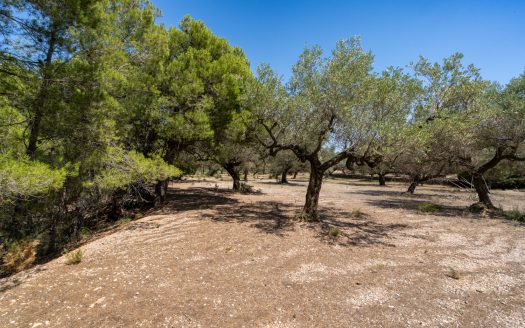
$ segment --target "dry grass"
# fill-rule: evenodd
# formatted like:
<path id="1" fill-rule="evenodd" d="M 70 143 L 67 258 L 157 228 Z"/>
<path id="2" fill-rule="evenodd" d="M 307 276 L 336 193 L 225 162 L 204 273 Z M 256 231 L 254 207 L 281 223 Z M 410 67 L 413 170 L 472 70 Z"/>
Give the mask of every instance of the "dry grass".
<path id="1" fill-rule="evenodd" d="M 33 240 L 29 239 L 16 243 L 12 244 L 10 248 L 3 257 L 3 270 L 9 273 L 14 273 L 22 271 L 31 267 L 35 261 L 38 247 L 39 243 L 39 240 Z"/>

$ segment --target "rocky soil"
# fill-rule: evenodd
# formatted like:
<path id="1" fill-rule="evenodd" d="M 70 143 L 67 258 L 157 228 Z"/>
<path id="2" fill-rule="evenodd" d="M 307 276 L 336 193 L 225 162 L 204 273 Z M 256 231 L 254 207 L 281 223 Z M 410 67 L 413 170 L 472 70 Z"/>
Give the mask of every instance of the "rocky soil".
<path id="1" fill-rule="evenodd" d="M 168 203 L 138 220 L 122 225 L 113 232 L 96 238 L 82 247 L 86 254 L 79 265 L 66 265 L 63 257 L 0 281 L 0 327 L 525 327 L 525 225 L 468 213 L 465 207 L 474 201 L 473 193 L 437 186 L 421 186 L 413 197 L 402 193 L 406 186 L 397 183 L 384 187 L 352 180 L 332 180 L 324 183 L 321 198 L 322 223 L 305 223 L 292 220 L 302 204 L 307 182 L 291 180 L 290 186 L 262 180 L 251 184 L 262 193 L 245 195 L 228 192 L 228 181 L 186 181 L 172 184 Z M 510 209 L 517 206 L 525 207 L 525 192 L 507 191 L 494 193 L 495 203 Z M 443 205 L 435 214 L 418 211 L 418 204 L 430 202 Z"/>

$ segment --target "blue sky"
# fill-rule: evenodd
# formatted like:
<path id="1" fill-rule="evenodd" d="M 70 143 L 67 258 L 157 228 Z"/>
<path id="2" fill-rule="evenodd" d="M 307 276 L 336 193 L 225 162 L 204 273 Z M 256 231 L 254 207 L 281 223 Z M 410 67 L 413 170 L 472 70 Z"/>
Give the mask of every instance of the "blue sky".
<path id="1" fill-rule="evenodd" d="M 287 79 L 293 66 L 304 47 L 319 44 L 327 52 L 334 47 L 337 40 L 357 35 L 361 37 L 365 48 L 372 51 L 375 56 L 375 70 L 381 70 L 391 65 L 404 67 L 422 55 L 433 61 L 438 61 L 455 52 L 462 52 L 465 56 L 465 63 L 472 63 L 479 67 L 484 78 L 505 83 L 525 70 L 525 0 L 458 1 L 408 1 L 341 1 L 330 0 L 316 1 L 296 1 L 256 0 L 249 1 L 217 0 L 151 0 L 164 13 L 160 21 L 167 25 L 176 25 L 185 14 L 204 21 L 216 34 L 225 38 L 232 44 L 243 48 L 252 64 L 252 68 L 261 63 L 268 63 Z"/>

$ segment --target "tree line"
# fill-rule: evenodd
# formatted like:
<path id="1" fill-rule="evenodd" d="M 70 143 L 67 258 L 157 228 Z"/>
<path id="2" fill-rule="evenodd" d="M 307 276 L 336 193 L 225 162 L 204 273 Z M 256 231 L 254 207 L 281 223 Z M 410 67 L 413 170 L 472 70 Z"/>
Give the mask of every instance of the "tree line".
<path id="1" fill-rule="evenodd" d="M 497 166 L 515 171 L 515 163 L 524 161 L 525 119 L 525 75 L 521 74 L 503 86 L 483 79 L 475 66 L 462 64 L 462 54 L 454 54 L 437 64 L 422 58 L 405 68 L 390 67 L 380 73 L 373 70 L 373 54 L 363 49 L 358 38 L 342 39 L 327 56 L 318 45 L 306 48 L 293 68 L 290 80 L 286 82 L 267 65 L 260 65 L 253 74 L 244 52 L 211 32 L 202 22 L 186 17 L 175 28 L 156 23 L 160 13 L 148 0 L 2 0 L 0 7 L 0 236 L 4 248 L 23 238 L 40 239 L 42 255 L 53 253 L 77 238 L 83 229 L 95 227 L 102 221 L 116 220 L 130 210 L 148 208 L 164 201 L 169 180 L 195 172 L 201 163 L 224 170 L 232 177 L 234 190 L 241 189 L 241 176 L 260 171 L 261 161 L 269 164 L 285 183 L 288 171 L 309 171 L 309 182 L 301 218 L 317 219 L 319 195 L 324 175 L 342 165 L 347 168 L 365 167 L 384 181 L 385 175 L 394 173 L 409 176 L 411 193 L 422 182 L 449 174 L 461 174 L 477 191 L 481 203 L 494 208 L 484 176 Z"/>

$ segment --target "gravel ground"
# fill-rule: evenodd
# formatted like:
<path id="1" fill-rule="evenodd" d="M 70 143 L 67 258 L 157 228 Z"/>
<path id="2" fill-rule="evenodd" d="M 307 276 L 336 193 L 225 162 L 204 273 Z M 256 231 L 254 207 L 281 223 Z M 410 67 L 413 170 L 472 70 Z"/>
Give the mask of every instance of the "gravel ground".
<path id="1" fill-rule="evenodd" d="M 228 181 L 190 181 L 172 184 L 168 204 L 143 218 L 121 226 L 112 233 L 100 236 L 82 247 L 86 255 L 79 265 L 65 265 L 65 258 L 60 258 L 0 281 L 0 327 L 525 327 L 525 226 L 514 222 L 470 214 L 464 209 L 476 199 L 472 193 L 439 186 L 421 186 L 412 197 L 402 193 L 406 186 L 397 184 L 381 187 L 353 180 L 329 180 L 323 186 L 320 204 L 323 224 L 298 222 L 292 219 L 302 204 L 306 187 L 305 180 L 291 180 L 291 185 L 279 185 L 269 181 L 250 182 L 261 194 L 242 195 L 228 192 Z M 514 191 L 494 193 L 495 203 L 509 209 L 525 205 L 525 193 Z M 424 202 L 442 204 L 442 209 L 433 214 L 418 212 L 417 205 Z M 450 278 L 452 270 L 458 274 L 459 279 Z M 328 230 L 339 233 L 336 237 L 329 235 Z"/>

